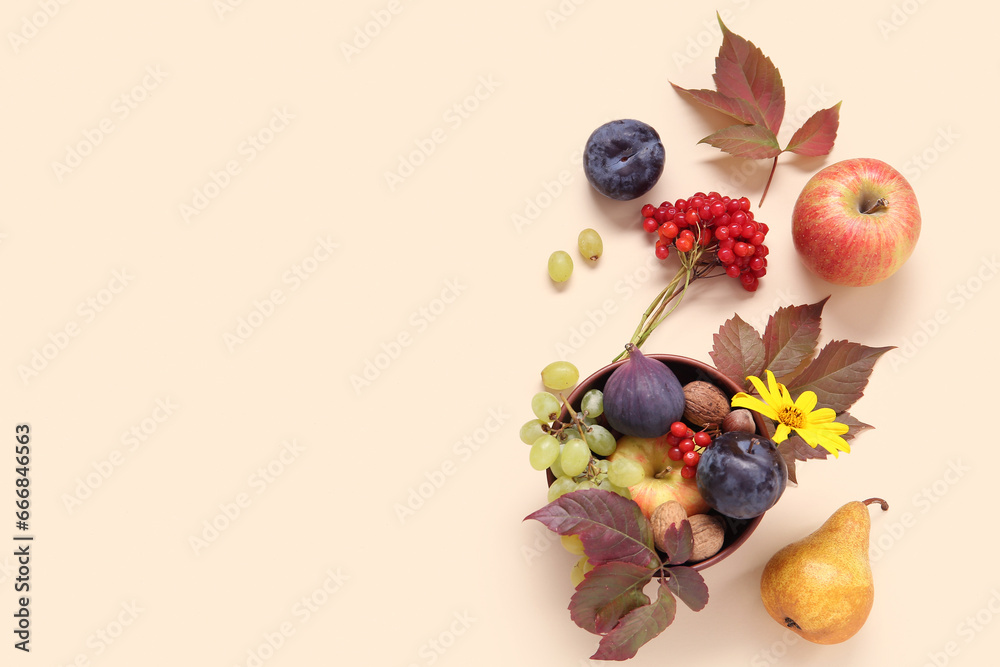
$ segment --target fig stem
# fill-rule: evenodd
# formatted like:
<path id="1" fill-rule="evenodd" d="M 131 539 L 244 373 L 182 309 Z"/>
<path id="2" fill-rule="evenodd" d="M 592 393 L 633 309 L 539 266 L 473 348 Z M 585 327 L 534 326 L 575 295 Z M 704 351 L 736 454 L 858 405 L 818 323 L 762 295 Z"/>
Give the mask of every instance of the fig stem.
<path id="1" fill-rule="evenodd" d="M 887 511 L 889 507 L 888 502 L 880 498 L 873 497 L 862 501 L 862 504 L 866 506 L 870 505 L 873 503 L 879 503 L 883 511 Z"/>

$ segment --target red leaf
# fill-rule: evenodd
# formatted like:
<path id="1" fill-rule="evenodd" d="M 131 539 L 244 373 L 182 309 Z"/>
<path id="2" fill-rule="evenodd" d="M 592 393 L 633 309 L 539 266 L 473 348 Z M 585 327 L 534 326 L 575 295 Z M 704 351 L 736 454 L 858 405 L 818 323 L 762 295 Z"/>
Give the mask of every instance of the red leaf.
<path id="1" fill-rule="evenodd" d="M 657 567 L 661 564 L 656 553 L 650 525 L 636 503 L 613 492 L 597 489 L 584 489 L 566 494 L 525 518 L 538 520 L 551 530 L 561 535 L 578 534 L 581 538 L 585 554 L 596 565 L 616 560 L 645 567 Z"/>
<path id="2" fill-rule="evenodd" d="M 814 448 L 796 435 L 792 435 L 776 447 L 786 464 L 788 480 L 797 485 L 795 466 L 795 461 L 805 461 L 815 459 L 826 459 L 828 455 L 827 450 L 821 447 Z"/>
<path id="3" fill-rule="evenodd" d="M 785 150 L 801 155 L 812 157 L 826 155 L 832 150 L 839 126 L 839 110 L 842 103 L 838 102 L 834 107 L 816 112 L 794 133 Z"/>
<path id="4" fill-rule="evenodd" d="M 616 626 L 621 618 L 637 607 L 649 604 L 650 600 L 642 591 L 654 574 L 655 570 L 628 563 L 613 562 L 599 565 L 586 574 L 584 581 L 579 584 L 570 604 L 571 617 L 578 626 L 594 634 L 606 634 Z"/>
<path id="5" fill-rule="evenodd" d="M 598 650 L 591 658 L 597 660 L 626 660 L 634 657 L 640 647 L 658 635 L 673 622 L 676 612 L 676 601 L 670 591 L 663 583 L 659 585 L 657 598 L 653 603 L 634 609 L 622 618 L 618 625 L 601 640 Z"/>
<path id="6" fill-rule="evenodd" d="M 777 68 L 753 43 L 730 31 L 717 13 L 718 20 L 723 33 L 723 42 L 716 60 L 716 70 L 714 78 L 718 92 L 725 96 L 743 100 L 755 108 L 772 135 L 777 135 L 785 110 L 785 95 L 782 80 Z"/>
<path id="7" fill-rule="evenodd" d="M 697 143 L 707 143 L 734 156 L 752 159 L 773 158 L 782 152 L 773 131 L 762 125 L 733 125 L 718 131 L 702 139 Z"/>
<path id="8" fill-rule="evenodd" d="M 763 335 L 765 351 L 765 367 L 773 373 L 779 382 L 796 370 L 813 355 L 820 336 L 821 315 L 828 297 L 815 304 L 779 308 L 769 319 Z"/>
<path id="9" fill-rule="evenodd" d="M 710 355 L 717 369 L 746 390 L 750 387 L 746 377 L 751 375 L 758 376 L 764 371 L 765 348 L 760 335 L 756 330 L 737 315 L 733 317 L 724 323 L 713 337 L 713 348 Z"/>
<path id="10" fill-rule="evenodd" d="M 670 567 L 668 571 L 669 577 L 666 583 L 669 589 L 683 602 L 694 611 L 700 611 L 706 606 L 709 599 L 709 593 L 708 588 L 701 574 L 689 566 Z"/>
<path id="11" fill-rule="evenodd" d="M 676 523 L 668 526 L 663 537 L 663 546 L 671 564 L 679 564 L 687 562 L 691 557 L 693 550 L 693 532 L 689 521 L 685 519 L 680 522 L 679 527 Z"/>
<path id="12" fill-rule="evenodd" d="M 705 89 L 686 89 L 671 83 L 673 87 L 681 96 L 727 115 L 745 124 L 762 124 L 763 120 L 755 108 L 743 100 L 727 97 L 713 90 Z"/>
<path id="13" fill-rule="evenodd" d="M 862 396 L 875 363 L 885 353 L 894 348 L 893 346 L 875 348 L 843 340 L 829 342 L 816 357 L 787 387 L 791 395 L 795 397 L 808 390 L 816 392 L 819 407 L 828 407 L 839 413 L 846 410 Z"/>
<path id="14" fill-rule="evenodd" d="M 847 433 L 843 434 L 841 437 L 848 441 L 854 439 L 857 435 L 866 430 L 875 429 L 870 425 L 860 421 L 847 412 L 843 412 L 837 415 L 836 421 L 840 423 L 848 425 L 849 429 Z"/>

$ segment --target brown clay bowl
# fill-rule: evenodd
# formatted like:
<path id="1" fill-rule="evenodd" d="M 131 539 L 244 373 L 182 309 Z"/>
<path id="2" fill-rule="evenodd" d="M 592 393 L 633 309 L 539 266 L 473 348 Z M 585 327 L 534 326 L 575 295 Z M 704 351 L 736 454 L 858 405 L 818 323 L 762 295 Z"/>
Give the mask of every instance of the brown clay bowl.
<path id="1" fill-rule="evenodd" d="M 742 390 L 739 386 L 715 368 L 705 363 L 687 357 L 665 354 L 646 354 L 647 357 L 665 363 L 676 376 L 682 385 L 697 380 L 709 382 L 717 386 L 730 398 Z M 763 515 L 750 519 L 740 520 L 719 515 L 713 511 L 711 512 L 722 519 L 726 528 L 725 540 L 719 552 L 705 560 L 690 564 L 693 569 L 702 570 L 723 560 L 736 551 L 750 536 L 762 520 Z M 603 389 L 607 380 L 615 369 L 628 361 L 623 359 L 599 370 L 580 382 L 566 399 L 577 410 L 584 394 L 591 389 Z M 762 416 L 757 413 L 753 413 L 758 435 L 766 433 Z M 550 485 L 555 481 L 551 471 L 546 470 L 547 480 Z M 559 419 L 564 420 L 568 419 L 568 411 L 564 410 Z"/>

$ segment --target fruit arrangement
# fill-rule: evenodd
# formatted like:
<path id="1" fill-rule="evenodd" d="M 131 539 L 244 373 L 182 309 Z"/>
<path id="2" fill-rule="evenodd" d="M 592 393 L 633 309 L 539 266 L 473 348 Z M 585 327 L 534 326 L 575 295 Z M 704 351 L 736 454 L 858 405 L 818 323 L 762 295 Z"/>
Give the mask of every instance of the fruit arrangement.
<path id="1" fill-rule="evenodd" d="M 569 608 L 573 622 L 602 638 L 593 659 L 627 660 L 674 621 L 678 599 L 695 612 L 704 609 L 710 597 L 701 571 L 734 553 L 796 480 L 796 464 L 851 452 L 850 441 L 871 427 L 848 412 L 862 395 L 875 364 L 890 347 L 872 347 L 842 339 L 818 345 L 825 302 L 777 308 L 761 332 L 736 315 L 720 325 L 709 354 L 715 366 L 673 355 L 644 353 L 641 346 L 677 307 L 694 282 L 727 274 L 747 292 L 756 292 L 767 272 L 769 226 L 754 212 L 749 198 L 710 191 L 639 207 L 637 225 L 652 238 L 655 258 L 680 263 L 676 274 L 647 307 L 631 337 L 611 363 L 581 381 L 579 369 L 569 361 L 555 360 L 540 371 L 543 389 L 530 398 L 532 417 L 519 429 L 530 466 L 547 477 L 547 505 L 527 516 L 560 535 L 560 542 L 575 558 L 569 577 L 575 589 Z M 911 254 L 920 230 L 920 214 L 913 191 L 898 172 L 876 159 L 845 160 L 820 171 L 804 187 L 791 214 L 793 243 L 807 269 L 824 279 L 842 285 L 871 285 L 895 274 Z M 869 519 L 866 508 L 873 500 L 845 505 L 816 533 L 779 551 L 764 569 L 760 595 L 765 609 L 777 622 L 815 643 L 843 642 L 861 629 L 871 608 L 873 585 L 867 558 Z M 839 125 L 840 102 L 809 117 L 782 149 L 776 136 L 784 114 L 784 87 L 777 69 L 755 45 L 728 30 L 719 19 L 724 41 L 716 59 L 715 90 L 673 88 L 685 99 L 724 113 L 739 122 L 701 140 L 739 158 L 774 160 L 762 203 L 781 152 L 820 157 L 831 152 Z M 625 118 L 600 125 L 586 140 L 583 168 L 589 184 L 603 197 L 630 203 L 651 191 L 665 171 L 665 150 L 658 132 L 645 122 Z M 604 254 L 604 242 L 596 228 L 579 231 L 576 245 L 584 262 L 594 263 Z M 559 249 L 549 256 L 548 275 L 554 283 L 567 283 L 573 274 L 571 253 Z M 643 589 L 656 582 L 656 595 L 651 598 Z"/>

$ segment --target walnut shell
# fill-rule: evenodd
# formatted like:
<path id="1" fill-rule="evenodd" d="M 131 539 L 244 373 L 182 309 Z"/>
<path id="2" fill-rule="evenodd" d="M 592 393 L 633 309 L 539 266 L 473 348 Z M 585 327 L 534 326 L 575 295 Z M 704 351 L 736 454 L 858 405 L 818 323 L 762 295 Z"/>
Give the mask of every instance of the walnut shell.
<path id="1" fill-rule="evenodd" d="M 703 381 L 693 381 L 683 387 L 685 399 L 685 409 L 683 417 L 686 421 L 699 427 L 710 425 L 719 425 L 730 412 L 730 400 L 724 392 L 714 385 Z"/>
<path id="2" fill-rule="evenodd" d="M 705 514 L 699 514 L 689 518 L 693 535 L 693 549 L 690 561 L 700 561 L 715 555 L 721 548 L 724 541 L 725 529 L 721 520 L 713 515 Z"/>
<path id="3" fill-rule="evenodd" d="M 651 516 L 650 520 L 653 532 L 654 541 L 658 549 L 665 551 L 663 540 L 666 531 L 670 526 L 675 524 L 679 526 L 680 522 L 688 518 L 687 512 L 682 504 L 677 501 L 668 501 L 656 507 Z"/>

